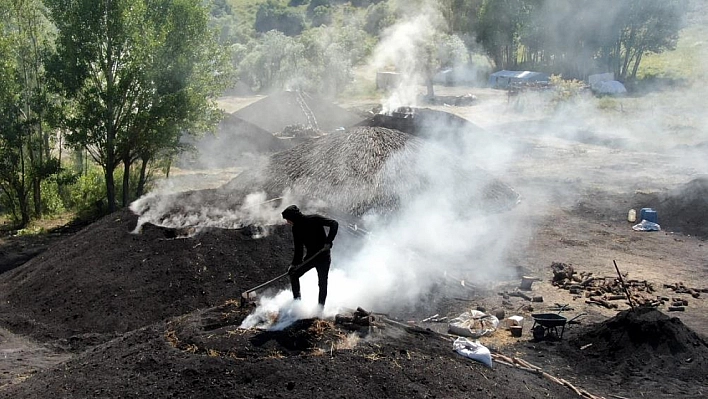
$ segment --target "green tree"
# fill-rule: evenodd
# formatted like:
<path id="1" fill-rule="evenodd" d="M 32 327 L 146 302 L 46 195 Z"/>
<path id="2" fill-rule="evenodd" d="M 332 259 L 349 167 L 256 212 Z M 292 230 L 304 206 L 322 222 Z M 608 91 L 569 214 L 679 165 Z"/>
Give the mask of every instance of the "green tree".
<path id="1" fill-rule="evenodd" d="M 449 35 L 438 31 L 429 41 L 422 44 L 420 57 L 415 57 L 423 62 L 422 68 L 427 90 L 427 96 L 431 98 L 435 96 L 433 82 L 434 75 L 442 68 L 462 66 L 468 62 L 468 54 L 467 49 L 463 41 L 456 35 Z"/>
<path id="2" fill-rule="evenodd" d="M 447 23 L 449 29 L 449 33 L 454 33 L 459 35 L 463 35 L 474 32 L 477 17 L 482 4 L 482 0 L 439 0 L 439 4 L 441 12 Z"/>
<path id="3" fill-rule="evenodd" d="M 358 46 L 346 47 L 346 34 L 338 28 L 322 26 L 308 30 L 302 36 L 300 40 L 304 47 L 304 55 L 309 65 L 301 86 L 309 90 L 319 92 L 331 96 L 341 93 L 352 78 L 352 60 L 350 56 Z"/>
<path id="4" fill-rule="evenodd" d="M 513 69 L 517 66 L 519 48 L 520 32 L 524 23 L 524 17 L 527 10 L 525 0 L 485 0 L 479 9 L 478 22 L 476 32 L 478 42 L 482 44 L 488 55 L 499 69 Z"/>
<path id="5" fill-rule="evenodd" d="M 658 53 L 676 48 L 679 32 L 683 25 L 684 16 L 687 8 L 684 0 L 629 0 L 622 3 L 623 7 L 620 12 L 620 19 L 626 22 L 619 33 L 614 51 L 610 51 L 608 59 L 617 78 L 624 81 L 634 79 L 644 54 L 649 53 Z"/>
<path id="6" fill-rule="evenodd" d="M 42 217 L 42 181 L 58 170 L 58 161 L 51 157 L 51 147 L 49 131 L 46 127 L 46 114 L 49 107 L 49 93 L 45 80 L 44 57 L 52 51 L 52 27 L 46 15 L 46 11 L 42 3 L 36 0 L 1 0 L 0 5 L 0 22 L 2 26 L 3 43 L 2 47 L 3 69 L 2 127 L 0 131 L 0 145 L 4 162 L 1 171 L 3 191 L 6 203 L 19 223 L 24 226 L 28 223 L 32 215 Z"/>
<path id="7" fill-rule="evenodd" d="M 328 6 L 319 6 L 314 9 L 311 16 L 311 25 L 314 27 L 319 27 L 323 25 L 329 25 L 332 23 L 333 17 L 332 18 L 333 11 L 332 7 L 327 5 Z"/>
<path id="8" fill-rule="evenodd" d="M 272 30 L 265 33 L 259 40 L 252 43 L 250 50 L 239 66 L 241 79 L 255 90 L 264 90 L 276 87 L 286 87 L 295 81 L 301 80 L 309 66 L 304 56 L 304 46 L 296 39 L 276 30 Z"/>
<path id="9" fill-rule="evenodd" d="M 47 10 L 39 0 L 15 0 L 7 2 L 3 5 L 6 34 L 11 41 L 13 51 L 12 55 L 16 60 L 18 85 L 21 89 L 17 100 L 20 108 L 23 133 L 22 144 L 27 163 L 25 172 L 32 190 L 33 215 L 40 218 L 42 214 L 41 184 L 44 179 L 57 172 L 59 162 L 51 156 L 50 135 L 46 125 L 46 116 L 50 106 L 50 96 L 45 77 L 44 58 L 53 51 L 53 28 L 47 16 Z"/>
<path id="10" fill-rule="evenodd" d="M 209 125 L 217 113 L 213 98 L 221 89 L 226 78 L 225 57 L 208 27 L 208 10 L 200 0 L 118 0 L 99 2 L 88 0 L 47 0 L 58 28 L 57 55 L 53 60 L 51 74 L 73 103 L 74 112 L 65 115 L 69 142 L 84 147 L 104 171 L 109 212 L 116 210 L 115 169 L 123 162 L 123 203 L 127 203 L 129 168 L 136 159 L 144 157 L 149 162 L 162 148 L 174 146 L 177 135 L 196 127 Z"/>
<path id="11" fill-rule="evenodd" d="M 293 8 L 286 7 L 276 0 L 268 0 L 264 3 L 260 4 L 256 13 L 255 28 L 256 32 L 264 33 L 273 30 L 277 30 L 288 36 L 295 36 L 300 34 L 305 28 L 304 17 L 301 11 Z"/>
<path id="12" fill-rule="evenodd" d="M 375 4 L 371 4 L 366 11 L 364 30 L 369 34 L 373 36 L 378 36 L 388 27 L 393 25 L 397 19 L 394 11 L 388 2 L 380 2 Z"/>
<path id="13" fill-rule="evenodd" d="M 17 61 L 7 28 L 6 19 L 7 15 L 4 11 L 2 23 L 3 34 L 0 38 L 0 184 L 1 204 L 12 214 L 14 221 L 23 227 L 30 221 L 30 214 L 28 197 L 30 193 L 30 186 L 27 178 L 28 170 L 25 164 L 25 148 L 26 144 L 25 131 L 23 127 L 20 99 L 22 89 L 19 83 Z"/>

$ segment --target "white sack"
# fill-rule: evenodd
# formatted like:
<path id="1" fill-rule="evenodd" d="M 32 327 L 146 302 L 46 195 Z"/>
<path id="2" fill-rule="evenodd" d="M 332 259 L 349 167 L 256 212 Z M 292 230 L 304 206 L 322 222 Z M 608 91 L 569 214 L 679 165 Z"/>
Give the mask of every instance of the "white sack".
<path id="1" fill-rule="evenodd" d="M 493 333 L 497 328 L 499 324 L 498 318 L 492 315 L 489 315 L 477 310 L 473 310 L 471 311 L 465 312 L 456 318 L 449 321 L 448 328 L 449 333 L 462 336 L 476 338 Z"/>
<path id="2" fill-rule="evenodd" d="M 488 348 L 487 348 L 476 341 L 471 341 L 467 338 L 459 337 L 453 342 L 453 348 L 457 353 L 461 355 L 482 363 L 488 367 L 492 368 L 492 361 L 491 354 Z"/>

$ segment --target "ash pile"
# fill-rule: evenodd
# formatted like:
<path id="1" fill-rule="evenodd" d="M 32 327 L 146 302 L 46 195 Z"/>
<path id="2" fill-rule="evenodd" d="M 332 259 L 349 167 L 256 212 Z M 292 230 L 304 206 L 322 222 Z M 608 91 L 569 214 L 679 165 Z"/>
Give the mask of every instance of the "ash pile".
<path id="1" fill-rule="evenodd" d="M 708 200 L 708 177 L 705 176 L 694 179 L 679 187 L 661 196 L 658 202 L 656 209 L 666 221 L 665 225 L 675 231 L 704 238 L 708 238 Z"/>

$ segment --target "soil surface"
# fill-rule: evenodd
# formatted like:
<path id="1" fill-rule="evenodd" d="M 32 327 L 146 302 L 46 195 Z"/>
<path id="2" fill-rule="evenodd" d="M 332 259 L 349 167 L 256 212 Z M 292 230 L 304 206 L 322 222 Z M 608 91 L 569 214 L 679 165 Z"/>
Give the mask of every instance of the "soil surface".
<path id="1" fill-rule="evenodd" d="M 245 227 L 189 229 L 167 228 L 148 223 L 137 233 L 138 217 L 128 209 L 108 216 L 76 232 L 42 238 L 36 246 L 26 237 L 2 238 L 2 250 L 27 255 L 28 261 L 14 263 L 0 278 L 0 397 L 126 398 L 135 397 L 211 398 L 218 397 L 270 398 L 292 396 L 323 398 L 415 397 L 426 398 L 571 398 L 575 397 L 694 398 L 707 396 L 708 266 L 707 220 L 706 161 L 693 160 L 693 147 L 706 139 L 701 129 L 671 145 L 656 139 L 657 132 L 621 136 L 622 132 L 638 130 L 644 110 L 640 99 L 623 99 L 623 129 L 611 128 L 595 115 L 585 119 L 579 111 L 570 121 L 531 108 L 540 101 L 530 93 L 522 105 L 510 103 L 503 90 L 439 88 L 440 95 L 460 96 L 470 92 L 478 98 L 472 105 L 459 107 L 429 106 L 471 120 L 484 131 L 475 133 L 479 143 L 503 143 L 505 162 L 494 162 L 479 153 L 478 165 L 503 178 L 522 198 L 518 205 L 505 213 L 500 228 L 515 231 L 503 261 L 512 272 L 493 281 L 475 281 L 474 273 L 442 281 L 415 306 L 383 315 L 374 312 L 372 324 L 360 329 L 340 323 L 333 317 L 304 318 L 279 331 L 239 328 L 254 308 L 240 306 L 238 294 L 283 272 L 292 255 L 290 230 L 283 225 L 271 226 L 266 234 Z M 495 355 L 492 369 L 454 353 L 446 321 L 470 309 L 523 317 L 523 336 L 514 338 L 504 327 L 478 340 Z M 572 291 L 553 284 L 553 263 L 571 264 L 576 272 L 616 282 L 615 260 L 626 281 L 645 281 L 653 290 L 641 294 L 661 301 L 655 308 L 631 310 L 627 300 L 611 300 L 612 308 L 588 302 L 586 291 Z M 559 313 L 578 323 L 567 324 L 560 339 L 534 339 L 534 313 Z M 657 208 L 662 231 L 635 231 L 627 220 L 628 209 Z M 333 252 L 335 264 L 340 244 L 359 239 L 350 229 L 343 228 Z M 528 291 L 518 291 L 522 275 L 537 278 Z M 377 105 L 373 103 L 339 104 L 354 110 Z M 661 98 L 676 107 L 685 106 L 664 93 Z M 668 310 L 677 301 L 686 301 L 682 311 Z"/>

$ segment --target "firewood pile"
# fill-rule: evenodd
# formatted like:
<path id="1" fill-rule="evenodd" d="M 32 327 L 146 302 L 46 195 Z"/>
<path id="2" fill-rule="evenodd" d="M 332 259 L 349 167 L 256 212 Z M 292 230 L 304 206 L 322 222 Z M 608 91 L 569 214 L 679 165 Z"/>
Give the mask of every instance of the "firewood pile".
<path id="1" fill-rule="evenodd" d="M 688 294 L 695 298 L 699 298 L 701 292 L 708 293 L 708 288 L 690 288 L 685 286 L 683 282 L 679 282 L 672 284 L 664 284 L 664 288 L 672 289 L 676 294 Z"/>
<path id="2" fill-rule="evenodd" d="M 691 296 L 696 299 L 700 298 L 701 292 L 708 293 L 708 288 L 690 288 L 685 286 L 683 282 L 678 282 L 673 284 L 664 284 L 663 287 L 673 291 L 677 294 L 687 294 Z M 669 302 L 669 298 L 663 298 L 670 303 L 668 309 L 670 311 L 684 311 L 688 304 L 688 300 L 681 297 L 672 297 Z"/>
<path id="3" fill-rule="evenodd" d="M 368 333 L 376 331 L 384 326 L 383 322 L 375 315 L 361 308 L 358 308 L 350 314 L 337 314 L 335 317 L 335 323 L 345 329 L 350 331 L 369 334 Z"/>
<path id="4" fill-rule="evenodd" d="M 623 287 L 618 277 L 596 276 L 592 273 L 584 272 L 579 273 L 569 264 L 554 262 L 551 266 L 553 273 L 553 285 L 562 289 L 566 289 L 576 298 L 586 298 L 585 302 L 611 309 L 618 309 L 617 301 L 628 301 L 625 286 L 631 301 L 635 306 L 644 306 L 655 307 L 668 302 L 668 298 L 652 295 L 656 291 L 653 284 L 644 280 L 628 279 L 626 274 L 623 278 L 625 287 Z"/>

